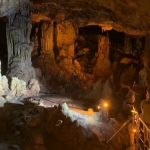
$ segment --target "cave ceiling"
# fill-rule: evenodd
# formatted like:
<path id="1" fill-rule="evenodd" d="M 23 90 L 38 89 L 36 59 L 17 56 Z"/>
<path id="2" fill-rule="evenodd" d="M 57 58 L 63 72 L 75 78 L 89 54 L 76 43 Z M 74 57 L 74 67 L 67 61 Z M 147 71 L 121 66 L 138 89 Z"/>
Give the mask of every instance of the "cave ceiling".
<path id="1" fill-rule="evenodd" d="M 52 0 L 54 1 L 48 0 L 32 0 L 35 9 L 32 17 L 35 22 L 39 19 L 46 19 L 50 18 L 60 20 L 71 20 L 77 24 L 79 26 L 83 26 L 91 24 L 96 24 L 102 26 L 104 30 L 111 30 L 112 28 L 118 31 L 124 32 L 130 34 L 136 35 L 145 34 L 150 32 L 150 9 L 149 0 L 132 0 L 134 1 L 128 0 L 121 0 L 123 1 L 117 0 L 70 0 Z"/>
<path id="2" fill-rule="evenodd" d="M 37 21 L 51 19 L 55 19 L 63 21 L 64 20 L 69 20 L 74 21 L 76 25 L 81 26 L 89 25 L 93 24 L 100 25 L 105 30 L 111 30 L 112 28 L 118 31 L 119 31 L 134 35 L 141 35 L 145 34 L 150 33 L 150 9 L 149 0 L 121 0 L 123 1 L 117 0 L 68 0 L 52 0 L 54 1 L 48 0 L 30 0 L 33 4 L 34 9 L 32 9 L 33 11 L 32 19 L 33 21 Z M 12 13 L 20 3 L 26 1 L 30 1 L 28 0 L 11 0 L 13 1 L 5 0 L 0 0 L 0 16 L 6 16 Z"/>

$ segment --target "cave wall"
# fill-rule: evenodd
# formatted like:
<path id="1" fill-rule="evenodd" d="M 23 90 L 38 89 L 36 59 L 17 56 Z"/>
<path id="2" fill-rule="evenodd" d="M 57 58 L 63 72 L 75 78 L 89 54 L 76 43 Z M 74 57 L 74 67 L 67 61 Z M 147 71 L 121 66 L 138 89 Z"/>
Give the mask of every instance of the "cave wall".
<path id="1" fill-rule="evenodd" d="M 74 45 L 76 37 L 76 32 L 71 22 L 67 21 L 62 22 L 64 23 L 58 23 L 57 26 L 56 31 L 57 29 L 57 48 L 59 49 L 59 53 L 57 57 L 58 61 L 59 61 L 59 65 L 61 69 L 63 74 L 66 73 L 64 74 L 68 73 L 67 74 L 66 78 L 70 78 L 73 73 L 74 69 L 73 71 L 73 64 L 74 52 L 75 48 Z"/>
<path id="2" fill-rule="evenodd" d="M 49 33 L 43 34 L 44 40 L 43 40 L 41 35 L 41 41 L 45 42 L 49 41 L 50 47 L 48 51 L 45 51 L 44 44 L 42 45 L 41 50 L 41 56 L 32 59 L 36 67 L 40 67 L 46 77 L 47 78 L 51 78 L 49 84 L 52 85 L 51 81 L 57 81 L 56 83 L 62 88 L 66 90 L 67 89 L 74 91 L 77 89 L 88 91 L 94 89 L 94 85 L 101 80 L 102 84 L 98 86 L 105 86 L 105 82 L 107 85 L 110 79 L 113 85 L 110 89 L 115 90 L 124 86 L 130 87 L 135 82 L 139 83 L 139 73 L 142 68 L 143 64 L 141 57 L 144 51 L 144 45 L 141 41 L 144 36 L 124 34 L 119 34 L 122 36 L 115 35 L 119 32 L 116 31 L 116 33 L 110 37 L 110 31 L 99 32 L 95 39 L 93 35 L 86 34 L 81 36 L 79 32 L 80 28 L 76 23 L 69 20 L 63 20 L 63 16 L 60 20 L 59 16 L 56 20 L 50 21 L 54 23 L 49 24 Z M 93 46 L 94 41 L 90 41 L 90 37 L 96 40 L 97 46 Z M 118 38 L 122 40 L 122 42 L 113 40 L 116 38 L 117 40 Z M 46 20 L 42 20 L 43 24 L 49 22 Z M 44 31 L 43 26 L 41 26 L 41 31 Z M 89 24 L 89 29 L 93 32 L 91 27 Z M 111 53 L 111 48 L 113 50 Z M 44 58 L 44 61 L 41 60 Z"/>
<path id="3" fill-rule="evenodd" d="M 42 35 L 41 39 L 42 53 L 47 54 L 53 54 L 53 44 L 54 46 L 53 41 L 53 33 L 54 35 L 53 31 L 54 33 L 53 25 L 53 21 L 46 21 L 42 23 L 41 27 L 41 31 Z"/>
<path id="4" fill-rule="evenodd" d="M 149 56 L 149 48 L 148 44 L 150 39 L 146 37 L 145 55 L 138 54 L 138 59 L 132 50 L 134 48 L 131 43 L 133 37 L 138 39 L 140 37 L 145 37 L 146 33 L 148 34 L 148 29 L 149 25 L 145 16 L 145 22 L 140 29 L 140 20 L 136 21 L 136 17 L 133 24 L 129 21 L 133 19 L 131 15 L 127 20 L 123 19 L 125 12 L 121 12 L 120 16 L 118 16 L 118 11 L 114 11 L 117 5 L 113 6 L 114 0 L 111 6 L 107 6 L 105 2 L 103 4 L 103 9 L 99 12 L 94 4 L 97 14 L 96 16 L 93 7 L 93 3 L 89 2 L 86 6 L 87 9 L 83 10 L 84 1 L 81 6 L 77 3 L 74 3 L 73 10 L 69 7 L 73 5 L 72 1 L 63 7 L 64 0 L 60 2 L 59 6 L 57 2 L 52 3 L 44 1 L 40 1 L 37 3 L 33 1 L 33 8 L 31 11 L 31 2 L 29 5 L 29 1 L 1 1 L 0 16 L 7 16 L 8 18 L 7 28 L 8 62 L 8 76 L 16 76 L 27 81 L 35 76 L 34 68 L 32 66 L 40 68 L 44 77 L 50 82 L 46 82 L 50 85 L 60 85 L 60 89 L 68 89 L 74 91 L 81 88 L 88 91 L 93 90 L 93 86 L 102 79 L 100 87 L 110 80 L 116 83 L 116 87 L 111 87 L 113 90 L 121 87 L 125 85 L 131 86 L 136 79 L 137 83 L 145 82 L 142 87 L 149 87 L 149 64 L 148 60 Z M 94 52 L 90 52 L 90 47 L 86 47 L 91 43 L 89 39 L 84 47 L 80 48 L 80 51 L 77 52 L 77 40 L 82 41 L 82 37 L 78 34 L 81 27 L 89 26 L 94 25 L 101 27 L 104 34 L 102 32 L 98 37 L 98 48 L 94 47 Z M 113 51 L 111 51 L 111 44 L 109 35 L 109 31 L 113 29 L 117 31 L 122 31 L 125 33 L 124 42 L 121 49 L 114 47 Z M 130 5 L 128 9 L 129 2 L 126 9 L 124 5 L 119 5 L 121 9 L 123 6 L 125 11 L 132 7 Z M 33 39 L 31 36 L 34 24 L 38 24 L 37 25 L 33 32 Z M 96 5 L 102 7 L 102 2 L 96 2 Z M 111 53 L 113 53 L 113 59 L 110 58 Z M 112 24 L 112 18 L 115 18 L 114 22 Z M 135 67 L 141 64 L 141 67 L 137 68 Z M 147 14 L 146 9 L 143 13 Z M 88 57 L 92 54 L 93 58 Z M 117 4 L 121 4 L 117 0 Z M 69 13 L 65 13 L 67 9 Z M 136 14 L 138 14 L 136 9 L 135 5 Z M 138 9 L 141 13 L 141 8 Z M 31 61 L 31 54 L 32 56 L 32 64 Z M 144 45 L 142 49 L 144 52 Z M 86 42 L 85 38 L 83 42 Z M 141 46 L 136 43 L 139 47 Z"/>
<path id="5" fill-rule="evenodd" d="M 140 71 L 142 85 L 148 88 L 149 91 L 150 88 L 150 77 L 149 79 L 150 75 L 149 77 L 150 73 L 150 60 L 149 62 L 150 58 L 150 44 L 149 46 L 150 39 L 150 35 L 146 35 L 145 46 L 145 50 L 142 58 L 144 66 L 144 67 L 141 71 L 141 73 Z"/>

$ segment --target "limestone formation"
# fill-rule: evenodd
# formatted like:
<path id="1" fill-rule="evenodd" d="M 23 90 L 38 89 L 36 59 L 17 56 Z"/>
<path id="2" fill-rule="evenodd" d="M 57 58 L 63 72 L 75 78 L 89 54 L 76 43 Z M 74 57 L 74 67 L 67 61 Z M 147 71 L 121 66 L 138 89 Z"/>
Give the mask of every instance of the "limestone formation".
<path id="1" fill-rule="evenodd" d="M 21 96 L 25 94 L 26 92 L 26 82 L 22 80 L 17 79 L 19 78 L 13 77 L 12 76 L 10 91 L 11 89 L 11 95 L 14 96 Z"/>
<path id="2" fill-rule="evenodd" d="M 8 76 L 13 77 L 17 77 L 24 80 L 28 82 L 31 79 L 35 77 L 34 69 L 32 68 L 31 59 L 31 53 L 33 48 L 33 44 L 30 41 L 30 37 L 32 25 L 31 23 L 30 16 L 31 12 L 29 3 L 24 3 L 18 12 L 14 12 L 14 13 L 8 16 L 9 21 L 7 25 L 7 37 L 8 55 Z"/>
<path id="3" fill-rule="evenodd" d="M 28 87 L 27 85 L 26 95 L 27 97 L 38 96 L 40 91 L 40 89 L 39 82 L 35 79 L 31 79 L 29 82 Z"/>
<path id="4" fill-rule="evenodd" d="M 0 73 L 0 107 L 4 106 L 4 104 L 8 102 L 13 103 L 22 103 L 21 101 L 25 98 L 29 97 L 38 96 L 40 91 L 40 87 L 38 81 L 35 79 L 31 79 L 28 85 L 27 84 L 25 81 L 21 80 L 16 77 L 12 77 L 11 80 L 10 85 L 6 76 L 2 76 Z M 1 69 L 0 67 L 0 71 L 1 73 Z M 1 61 L 0 63 L 1 65 Z"/>
<path id="5" fill-rule="evenodd" d="M 53 54 L 54 56 L 53 49 L 53 21 L 46 21 L 42 22 L 41 28 L 42 32 L 41 30 L 42 34 L 41 37 L 41 41 L 42 53 L 45 54 L 51 54 L 54 58 Z"/>
<path id="6" fill-rule="evenodd" d="M 6 16 L 12 14 L 15 10 L 16 12 L 17 7 L 21 7 L 19 6 L 23 4 L 21 3 L 28 2 L 30 1 L 28 0 L 20 0 L 22 1 L 18 0 L 10 0 L 12 1 L 8 0 L 0 0 L 0 17 Z"/>
<path id="7" fill-rule="evenodd" d="M 33 95 L 37 95 L 39 90 L 38 83 L 31 79 L 35 79 L 35 72 L 32 66 L 32 61 L 34 66 L 40 68 L 42 73 L 42 78 L 46 79 L 47 86 L 45 86 L 55 90 L 60 87 L 66 92 L 68 89 L 74 91 L 79 88 L 84 89 L 79 92 L 85 91 L 88 93 L 98 85 L 96 93 L 100 92 L 99 99 L 103 95 L 101 89 L 104 89 L 105 84 L 109 87 L 107 83 L 111 76 L 113 85 L 112 98 L 117 92 L 124 95 L 123 100 L 128 92 L 123 93 L 124 89 L 121 88 L 119 92 L 116 90 L 122 86 L 131 86 L 136 81 L 143 88 L 149 88 L 149 73 L 149 48 L 148 44 L 150 40 L 148 36 L 149 30 L 149 11 L 147 1 L 140 2 L 139 0 L 133 3 L 126 0 L 122 2 L 115 0 L 106 2 L 99 0 L 100 1 L 85 0 L 84 2 L 71 0 L 66 3 L 66 0 L 59 2 L 55 0 L 52 3 L 50 0 L 40 1 L 31 0 L 33 4 L 31 9 L 31 3 L 27 0 L 18 1 L 0 0 L 1 5 L 0 16 L 7 16 L 8 20 L 6 29 L 8 54 L 8 66 L 7 75 L 10 77 L 17 77 L 18 80 L 25 81 Z M 126 15 L 129 11 L 132 15 Z M 18 86 L 24 86 L 22 82 Z M 32 42 L 29 40 L 31 35 Z M 145 51 L 144 49 L 144 45 L 146 42 Z M 16 80 L 15 84 L 20 82 Z M 6 92 L 2 89 L 3 93 Z"/>
<path id="8" fill-rule="evenodd" d="M 110 64 L 109 55 L 109 41 L 108 37 L 102 36 L 99 37 L 98 46 L 98 53 L 97 60 L 96 64 L 94 68 L 94 72 L 96 76 L 100 76 L 102 78 L 106 78 L 106 80 L 109 76 L 111 72 Z"/>

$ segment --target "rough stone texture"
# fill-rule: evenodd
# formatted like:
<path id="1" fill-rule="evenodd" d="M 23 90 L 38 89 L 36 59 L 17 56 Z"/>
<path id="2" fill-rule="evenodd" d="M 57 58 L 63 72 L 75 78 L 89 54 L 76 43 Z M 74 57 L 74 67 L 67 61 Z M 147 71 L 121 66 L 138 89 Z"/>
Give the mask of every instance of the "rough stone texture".
<path id="1" fill-rule="evenodd" d="M 30 37 L 32 25 L 30 19 L 30 4 L 26 3 L 24 3 L 19 12 L 16 12 L 10 15 L 9 17 L 9 21 L 7 25 L 7 37 L 8 55 L 8 76 L 13 77 L 17 77 L 24 80 L 28 82 L 31 79 L 35 77 L 34 69 L 32 68 L 31 59 L 31 53 L 33 48 L 33 44 L 30 41 Z"/>
<path id="2" fill-rule="evenodd" d="M 29 2 L 29 0 L 10 0 L 12 1 L 8 0 L 0 0 L 0 17 L 6 16 L 11 14 L 15 12 L 17 8 L 17 7 L 21 6 L 21 4 L 25 2 Z"/>
<path id="3" fill-rule="evenodd" d="M 74 44 L 76 37 L 76 33 L 75 29 L 72 24 L 72 23 L 68 21 L 64 21 L 61 23 L 57 24 L 57 44 L 58 48 L 64 47 L 62 46 L 65 45 L 70 45 Z"/>
<path id="4" fill-rule="evenodd" d="M 145 49 L 143 59 L 144 66 L 143 73 L 143 77 L 142 75 L 143 81 L 146 85 L 146 86 L 150 88 L 150 77 L 149 79 L 150 71 L 150 65 L 149 67 L 150 61 L 149 62 L 150 52 L 150 48 L 149 43 L 150 39 L 150 35 L 147 35 L 146 38 Z"/>
<path id="5" fill-rule="evenodd" d="M 3 107 L 5 103 L 9 102 L 12 103 L 21 103 L 22 100 L 27 97 L 38 96 L 40 91 L 40 87 L 38 81 L 35 79 L 31 79 L 28 85 L 27 84 L 25 81 L 21 80 L 16 77 L 12 77 L 10 82 L 8 82 L 8 80 L 6 76 L 2 76 L 1 73 L 1 65 L 0 66 L 0 107 Z M 0 63 L 1 64 L 1 61 Z"/>
<path id="6" fill-rule="evenodd" d="M 150 87 L 149 82 L 149 49 L 148 44 L 150 40 L 148 36 L 150 25 L 149 4 L 148 0 L 140 1 L 139 0 L 131 2 L 128 0 L 121 1 L 117 0 L 108 1 L 98 0 L 94 1 L 90 0 L 78 0 L 76 1 L 72 0 L 68 1 L 64 0 L 57 1 L 43 0 L 36 1 L 32 0 L 34 10 L 31 16 L 28 6 L 25 10 L 21 1 L 20 5 L 16 5 L 16 11 L 11 11 L 11 13 L 7 13 L 5 5 L 10 3 L 10 10 L 14 10 L 14 1 L 3 1 L 2 5 L 9 21 L 7 27 L 8 53 L 9 60 L 8 65 L 8 72 L 9 76 L 16 76 L 23 80 L 28 81 L 34 77 L 34 70 L 31 64 L 31 53 L 33 46 L 29 38 L 31 31 L 31 18 L 34 24 L 38 23 L 38 30 L 40 34 L 35 39 L 34 44 L 37 49 L 37 55 L 33 57 L 34 66 L 39 67 L 42 71 L 42 76 L 46 78 L 50 86 L 58 86 L 60 91 L 71 93 L 80 89 L 81 87 L 81 94 L 86 95 L 85 91 L 88 93 L 95 88 L 94 86 L 98 87 L 96 91 L 99 89 L 104 90 L 108 86 L 109 91 L 113 91 L 115 99 L 121 97 L 125 100 L 129 89 L 136 80 L 138 86 L 144 89 Z M 90 40 L 86 41 L 90 36 L 86 35 L 80 35 L 80 29 L 86 26 L 95 26 L 100 27 L 101 33 L 99 31 L 100 37 L 98 49 L 95 45 L 91 48 L 92 42 L 92 37 Z M 108 36 L 112 30 L 124 32 L 122 36 L 123 44 L 118 48 L 117 44 L 112 46 L 110 42 L 111 38 Z M 141 57 L 144 51 L 144 43 L 141 47 L 141 38 L 146 39 L 145 53 L 142 60 Z M 116 38 L 114 34 L 113 39 Z M 76 93 L 75 95 L 81 95 Z M 117 41 L 116 43 L 121 43 Z M 102 53 L 103 50 L 105 54 Z"/>
<path id="7" fill-rule="evenodd" d="M 145 99 L 147 100 L 143 100 L 141 104 L 141 110 L 142 112 L 141 117 L 144 122 L 149 125 L 150 125 L 150 119 L 149 115 L 150 105 L 150 99 Z"/>
<path id="8" fill-rule="evenodd" d="M 101 25 L 105 29 L 110 29 L 114 28 L 116 30 L 132 34 L 142 34 L 148 32 L 149 32 L 150 24 L 150 15 L 149 11 L 150 9 L 149 0 L 142 0 L 144 1 L 137 0 L 132 1 L 126 0 L 122 1 L 116 0 L 107 1 L 99 0 L 86 0 L 82 1 L 80 0 L 74 1 L 76 0 L 71 0 L 68 2 L 67 0 L 63 0 L 59 1 L 55 0 L 52 2 L 49 0 L 44 0 L 40 1 L 32 0 L 34 2 L 37 12 L 46 16 L 56 18 L 57 14 L 62 13 L 62 12 L 66 14 L 65 18 L 73 20 L 73 21 L 78 23 L 78 25 L 83 26 L 86 24 L 97 24 Z"/>
<path id="9" fill-rule="evenodd" d="M 148 0 L 137 0 L 132 2 L 128 0 L 121 1 L 117 0 L 106 1 L 102 0 L 72 0 L 68 1 L 64 0 L 57 1 L 43 0 L 33 1 L 33 14 L 31 15 L 30 5 L 27 0 L 26 4 L 19 1 L 0 0 L 0 16 L 8 16 L 7 32 L 8 52 L 8 75 L 11 77 L 15 76 L 11 81 L 10 90 L 9 88 L 8 79 L 4 76 L 0 78 L 0 103 L 4 104 L 5 102 L 10 101 L 15 102 L 25 97 L 37 96 L 40 90 L 38 81 L 34 79 L 35 75 L 31 62 L 31 56 L 33 45 L 30 40 L 31 28 L 31 18 L 33 23 L 39 23 L 39 34 L 35 39 L 34 44 L 38 55 L 33 57 L 34 64 L 41 68 L 43 75 L 51 86 L 55 81 L 54 88 L 58 85 L 58 91 L 62 91 L 79 97 L 83 95 L 99 100 L 99 98 L 121 99 L 121 101 L 127 99 L 128 93 L 133 90 L 132 84 L 136 80 L 141 88 L 150 88 L 149 69 L 149 43 L 150 39 L 148 34 L 150 31 L 150 17 L 149 13 L 150 7 Z M 93 143 L 97 142 L 97 138 L 91 138 L 95 140 L 85 139 L 80 129 L 66 117 L 52 114 L 59 110 L 43 113 L 43 118 L 35 114 L 34 110 L 32 110 L 33 116 L 27 113 L 19 120 L 13 120 L 16 128 L 16 134 L 25 137 L 24 144 L 25 149 L 39 149 L 44 150 L 54 146 L 48 143 L 53 139 L 65 144 L 66 149 L 99 149 L 101 145 L 93 147 Z M 102 28 L 98 42 L 98 49 L 93 48 L 91 50 L 89 44 L 93 44 L 90 40 L 86 41 L 89 35 L 81 36 L 78 28 L 95 25 Z M 105 31 L 114 29 L 123 32 L 127 34 L 123 40 L 124 44 L 118 52 L 117 46 L 113 48 L 114 58 L 110 58 L 110 49 L 109 37 Z M 135 54 L 140 46 L 137 41 L 139 40 L 137 36 L 141 37 L 146 35 L 146 46 L 143 59 L 139 58 L 142 53 Z M 65 125 L 57 128 L 60 122 L 59 118 L 66 120 Z M 119 147 L 122 143 L 115 145 L 116 141 L 111 145 L 117 149 L 126 149 L 123 147 Z M 78 43 L 81 47 L 77 48 L 77 39 L 82 43 Z M 22 80 L 30 81 L 28 85 Z M 69 136 L 74 134 L 74 130 L 77 131 L 75 136 Z M 57 147 L 62 149 L 62 144 Z M 135 93 L 138 95 L 142 91 Z M 144 45 L 141 50 L 144 51 Z M 25 123 L 25 126 L 19 126 Z M 135 51 L 131 48 L 135 47 Z M 139 82 L 139 74 L 141 75 Z M 141 67 L 144 63 L 144 68 Z M 129 98 L 131 98 L 132 91 Z M 116 140 L 119 141 L 120 137 Z M 136 44 L 134 45 L 134 39 Z"/>
<path id="10" fill-rule="evenodd" d="M 99 150 L 97 149 L 105 150 L 109 149 L 116 150 L 125 149 L 129 147 L 129 142 L 127 141 L 124 142 L 123 139 L 128 139 L 128 135 L 125 128 L 121 133 L 119 133 L 116 137 L 108 146 L 106 143 L 100 142 L 98 138 L 95 133 L 90 132 L 90 130 L 84 128 L 78 125 L 76 121 L 72 122 L 70 118 L 64 115 L 61 111 L 61 109 L 56 107 L 47 109 L 30 104 L 22 106 L 6 104 L 4 108 L 0 109 L 0 139 L 7 139 L 4 144 L 0 144 L 0 146 L 9 145 L 9 146 L 14 145 L 18 145 L 19 149 L 28 150 L 61 150 L 63 149 L 68 150 L 72 149 L 73 150 Z M 100 132 L 104 133 L 102 129 Z M 104 128 L 106 129 L 106 125 Z"/>
<path id="11" fill-rule="evenodd" d="M 42 53 L 45 54 L 51 54 L 52 56 L 53 57 L 54 57 L 53 54 L 54 56 L 53 51 L 53 21 L 44 21 L 42 24 L 41 28 L 42 32 L 41 30 L 42 33 L 41 40 Z"/>
<path id="12" fill-rule="evenodd" d="M 104 79 L 106 79 L 110 76 L 111 70 L 111 64 L 109 58 L 109 38 L 105 36 L 101 36 L 98 41 L 98 53 L 96 65 L 95 65 L 94 69 L 95 73 L 94 71 L 95 76 L 98 76 Z"/>
<path id="13" fill-rule="evenodd" d="M 39 82 L 35 79 L 31 79 L 29 82 L 28 87 L 27 85 L 28 89 L 28 91 L 27 89 L 25 94 L 27 97 L 38 96 L 39 95 L 40 89 Z"/>
<path id="14" fill-rule="evenodd" d="M 71 22 L 67 21 L 62 22 L 64 23 L 58 23 L 57 26 L 57 46 L 59 50 L 59 54 L 58 59 L 60 60 L 59 65 L 64 74 L 65 77 L 66 75 L 66 79 L 69 79 L 73 73 L 73 65 L 72 60 L 74 56 L 74 45 L 76 37 L 76 33 L 74 28 Z"/>

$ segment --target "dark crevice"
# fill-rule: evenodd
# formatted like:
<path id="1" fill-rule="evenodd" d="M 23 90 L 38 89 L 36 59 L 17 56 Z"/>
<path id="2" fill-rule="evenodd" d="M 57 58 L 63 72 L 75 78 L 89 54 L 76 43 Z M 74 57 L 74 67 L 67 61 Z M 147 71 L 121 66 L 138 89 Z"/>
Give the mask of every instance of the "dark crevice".
<path id="1" fill-rule="evenodd" d="M 2 75 L 6 75 L 8 62 L 8 57 L 7 44 L 6 29 L 6 22 L 7 18 L 3 17 L 5 18 L 0 18 L 0 56 L 2 71 Z"/>
<path id="2" fill-rule="evenodd" d="M 35 56 L 35 55 L 40 56 L 41 54 L 41 41 L 42 35 L 41 30 L 42 20 L 41 22 L 33 24 L 32 27 L 33 25 L 31 32 L 31 40 L 34 44 L 34 48 L 32 52 L 32 55 Z"/>
<path id="3" fill-rule="evenodd" d="M 92 73 L 92 69 L 94 65 L 96 62 L 96 55 L 98 51 L 98 45 L 99 37 L 102 35 L 106 35 L 106 33 L 103 33 L 101 27 L 100 27 L 96 25 L 91 25 L 87 26 L 79 28 L 79 34 L 76 40 L 75 49 L 76 58 L 74 59 L 78 59 L 79 63 L 84 67 L 86 72 L 91 73 Z"/>
<path id="4" fill-rule="evenodd" d="M 122 79 L 126 81 L 125 85 L 126 84 L 132 85 L 135 82 L 139 83 L 139 71 L 142 69 L 143 65 L 142 59 L 141 59 L 144 52 L 145 46 L 145 39 L 144 37 L 134 36 L 128 35 L 121 32 L 118 32 L 114 30 L 112 30 L 108 32 L 110 41 L 110 53 L 109 55 L 111 63 L 115 66 L 113 70 L 114 84 L 117 84 L 117 89 L 118 87 L 118 83 L 122 82 L 120 81 L 119 81 L 126 72 L 130 73 L 132 69 L 132 71 L 133 79 Z M 126 78 L 128 78 L 127 76 Z"/>

